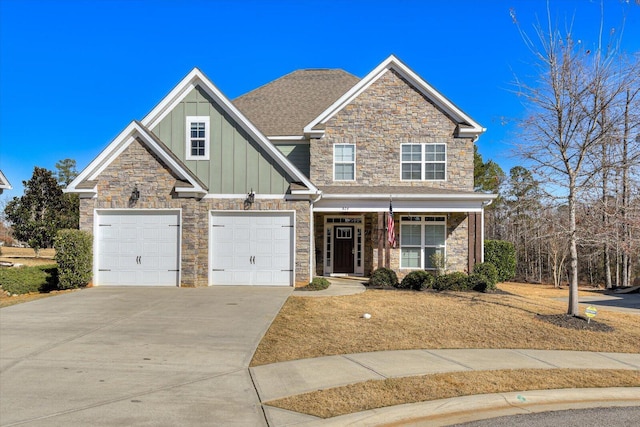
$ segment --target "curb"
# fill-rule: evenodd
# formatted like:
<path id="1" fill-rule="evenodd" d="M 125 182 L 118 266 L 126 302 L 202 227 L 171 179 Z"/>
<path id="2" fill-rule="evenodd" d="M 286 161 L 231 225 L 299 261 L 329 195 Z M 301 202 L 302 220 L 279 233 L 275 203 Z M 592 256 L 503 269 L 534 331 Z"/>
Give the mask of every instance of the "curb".
<path id="1" fill-rule="evenodd" d="M 617 388 L 598 388 L 542 390 L 502 393 L 468 396 L 381 408 L 327 419 L 319 419 L 308 416 L 294 420 L 291 412 L 289 422 L 277 423 L 277 419 L 284 420 L 283 411 L 275 408 L 266 407 L 270 427 L 294 426 L 298 427 L 369 426 L 443 426 L 504 416 L 573 409 L 582 409 L 604 407 L 617 407 L 640 406 L 640 387 L 619 387 Z"/>

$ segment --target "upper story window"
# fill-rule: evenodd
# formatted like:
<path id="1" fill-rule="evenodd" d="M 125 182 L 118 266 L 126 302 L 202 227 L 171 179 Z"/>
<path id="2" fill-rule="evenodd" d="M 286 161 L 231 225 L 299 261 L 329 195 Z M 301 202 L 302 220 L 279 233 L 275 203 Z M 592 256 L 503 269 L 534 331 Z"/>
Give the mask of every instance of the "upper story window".
<path id="1" fill-rule="evenodd" d="M 209 116 L 186 116 L 186 160 L 209 160 L 210 130 L 210 120 Z"/>
<path id="2" fill-rule="evenodd" d="M 351 181 L 355 180 L 355 144 L 334 144 L 334 180 L 339 181 Z"/>
<path id="3" fill-rule="evenodd" d="M 430 143 L 428 144 L 401 144 L 401 180 L 446 180 L 446 144 L 442 143 Z"/>

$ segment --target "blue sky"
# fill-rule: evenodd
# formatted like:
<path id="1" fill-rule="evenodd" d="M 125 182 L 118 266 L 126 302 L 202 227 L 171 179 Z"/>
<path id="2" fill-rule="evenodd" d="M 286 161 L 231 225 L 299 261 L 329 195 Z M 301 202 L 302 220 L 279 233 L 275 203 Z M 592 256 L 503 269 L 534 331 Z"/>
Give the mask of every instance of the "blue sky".
<path id="1" fill-rule="evenodd" d="M 526 50 L 509 12 L 513 8 L 523 29 L 530 31 L 537 19 L 546 17 L 546 0 L 398 0 L 394 1 L 194 0 L 0 0 L 0 168 L 15 187 L 0 197 L 22 196 L 22 181 L 30 178 L 35 165 L 53 170 L 57 161 L 68 157 L 76 160 L 80 171 L 133 119 L 142 119 L 193 67 L 198 66 L 230 100 L 298 68 L 341 68 L 361 78 L 391 54 L 395 55 L 487 129 L 477 144 L 483 157 L 498 162 L 506 172 L 519 161 L 509 155 L 511 143 L 517 136 L 517 122 L 525 113 L 519 99 L 511 92 L 514 73 L 521 78 L 532 78 L 530 53 Z M 600 0 L 550 0 L 551 15 L 563 22 L 575 17 L 574 36 L 586 43 L 596 43 L 601 14 Z M 640 8 L 634 1 L 604 0 L 604 29 L 619 28 L 626 16 L 623 48 L 628 52 L 640 51 Z"/>

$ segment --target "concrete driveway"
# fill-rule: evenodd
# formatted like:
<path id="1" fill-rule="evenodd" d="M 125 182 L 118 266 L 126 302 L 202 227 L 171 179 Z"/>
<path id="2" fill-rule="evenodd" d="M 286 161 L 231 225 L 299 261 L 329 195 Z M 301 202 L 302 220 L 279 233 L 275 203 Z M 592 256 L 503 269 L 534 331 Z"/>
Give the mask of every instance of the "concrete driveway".
<path id="1" fill-rule="evenodd" d="M 55 426 L 109 426 L 130 425 L 141 426 L 212 425 L 265 426 L 266 422 L 248 368 L 251 356 L 264 333 L 293 288 L 223 287 L 199 288 L 137 288 L 103 287 L 88 289 L 0 309 L 0 425 Z"/>

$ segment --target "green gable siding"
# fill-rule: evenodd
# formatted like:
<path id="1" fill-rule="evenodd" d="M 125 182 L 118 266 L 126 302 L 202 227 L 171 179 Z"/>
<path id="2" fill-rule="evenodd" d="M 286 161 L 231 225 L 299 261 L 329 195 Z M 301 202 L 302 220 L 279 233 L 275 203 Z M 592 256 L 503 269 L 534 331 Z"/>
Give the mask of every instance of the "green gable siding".
<path id="1" fill-rule="evenodd" d="M 291 163 L 307 177 L 309 177 L 310 165 L 310 145 L 307 143 L 303 144 L 277 144 L 276 146 L 282 154 L 284 154 Z"/>
<path id="2" fill-rule="evenodd" d="M 209 186 L 209 193 L 218 194 L 245 194 L 251 189 L 260 194 L 284 194 L 293 180 L 269 155 L 259 144 L 255 141 L 200 88 L 196 87 L 164 117 L 162 121 L 152 130 L 187 167 L 203 182 Z M 210 160 L 186 160 L 186 116 L 210 116 Z"/>

